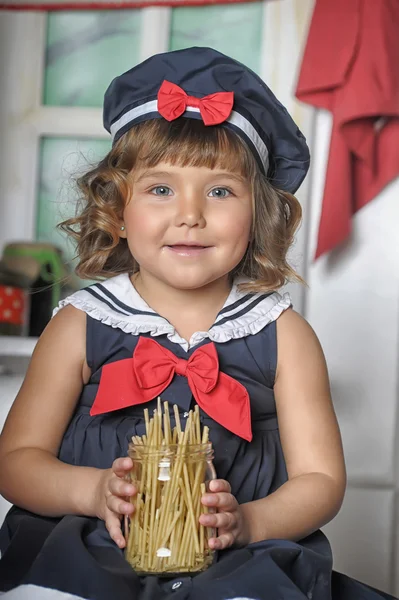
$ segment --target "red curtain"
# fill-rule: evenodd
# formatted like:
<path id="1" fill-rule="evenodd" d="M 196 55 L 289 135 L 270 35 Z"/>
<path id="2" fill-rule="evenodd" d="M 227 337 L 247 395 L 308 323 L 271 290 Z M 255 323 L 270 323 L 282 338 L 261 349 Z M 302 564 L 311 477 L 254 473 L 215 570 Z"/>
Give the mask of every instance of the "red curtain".
<path id="1" fill-rule="evenodd" d="M 316 107 L 328 109 L 333 114 L 333 124 L 317 247 L 316 257 L 333 249 L 347 238 L 351 230 L 351 217 L 371 200 L 392 180 L 399 174 L 399 0 L 316 0 L 296 92 L 297 98 Z"/>

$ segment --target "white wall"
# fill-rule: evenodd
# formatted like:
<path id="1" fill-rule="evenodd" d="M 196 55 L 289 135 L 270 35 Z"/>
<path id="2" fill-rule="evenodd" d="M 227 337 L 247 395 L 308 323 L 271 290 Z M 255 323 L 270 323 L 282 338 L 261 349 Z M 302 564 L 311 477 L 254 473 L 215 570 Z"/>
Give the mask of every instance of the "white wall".
<path id="1" fill-rule="evenodd" d="M 396 515 L 398 508 L 398 465 L 399 413 L 398 409 L 399 273 L 399 246 L 397 242 L 397 228 L 399 224 L 399 180 L 389 186 L 374 200 L 353 218 L 354 231 L 350 242 L 333 256 L 322 258 L 308 267 L 309 291 L 306 298 L 305 314 L 317 332 L 324 348 L 329 368 L 334 402 L 342 432 L 348 472 L 349 487 L 344 507 L 337 520 L 326 528 L 335 548 L 337 567 L 375 585 L 388 589 L 398 575 L 399 553 L 393 549 L 399 526 Z M 312 192 L 311 238 L 313 251 L 321 203 L 325 158 L 328 141 L 329 115 L 321 114 L 318 118 L 317 137 L 314 170 L 320 169 L 319 174 L 314 176 Z"/>
<path id="2" fill-rule="evenodd" d="M 291 288 L 296 305 L 314 327 L 322 342 L 329 366 L 334 402 L 342 431 L 346 455 L 349 481 L 347 496 L 341 513 L 326 529 L 333 546 L 336 568 L 375 586 L 399 595 L 399 471 L 397 458 L 399 446 L 398 385 L 398 356 L 399 248 L 396 231 L 399 220 L 399 180 L 390 186 L 354 218 L 354 233 L 351 243 L 336 255 L 312 261 L 320 211 L 331 124 L 330 116 L 300 104 L 293 97 L 297 70 L 314 0 L 281 0 L 265 4 L 264 35 L 261 73 L 276 94 L 285 104 L 309 140 L 313 156 L 312 171 L 298 194 L 305 212 L 304 221 L 292 258 L 309 281 L 309 289 Z M 6 92 L 0 117 L 0 127 L 6 127 L 6 136 L 0 136 L 0 247 L 12 232 L 18 231 L 21 224 L 15 213 L 15 206 L 25 207 L 25 232 L 32 236 L 32 184 L 35 174 L 28 163 L 28 179 L 24 178 L 24 165 L 20 156 L 33 156 L 38 135 L 43 132 L 61 132 L 62 117 L 99 135 L 98 111 L 67 113 L 40 112 L 34 95 L 24 94 L 25 87 L 20 85 L 20 72 L 26 72 L 26 60 L 39 75 L 41 68 L 34 53 L 43 36 L 43 21 L 36 15 L 14 14 L 0 17 L 0 88 Z M 15 70 L 9 70 L 17 32 L 25 36 L 25 49 L 14 58 Z M 19 89 L 19 97 L 10 96 L 7 91 Z M 10 136 L 16 130 L 19 137 L 11 143 Z"/>

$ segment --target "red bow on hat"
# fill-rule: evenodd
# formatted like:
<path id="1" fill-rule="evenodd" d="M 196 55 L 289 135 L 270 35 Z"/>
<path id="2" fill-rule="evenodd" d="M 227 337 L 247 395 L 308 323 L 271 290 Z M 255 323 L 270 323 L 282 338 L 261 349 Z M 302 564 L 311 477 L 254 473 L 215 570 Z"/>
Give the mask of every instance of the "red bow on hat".
<path id="1" fill-rule="evenodd" d="M 161 394 L 168 386 L 175 375 L 185 376 L 196 402 L 207 415 L 230 431 L 248 441 L 252 439 L 249 395 L 245 387 L 233 378 L 219 371 L 219 364 L 216 346 L 211 342 L 195 350 L 188 360 L 178 358 L 171 352 L 150 338 L 140 338 L 131 359 L 125 359 L 108 364 L 103 367 L 98 391 L 90 412 L 92 416 L 148 402 Z"/>
<path id="2" fill-rule="evenodd" d="M 196 107 L 200 109 L 200 113 L 203 121 L 206 126 L 213 125 L 217 125 L 227 120 L 233 108 L 234 96 L 234 92 L 219 92 L 200 98 L 187 95 L 185 91 L 177 85 L 166 80 L 164 80 L 158 92 L 158 111 L 166 120 L 171 121 L 177 119 L 185 112 L 187 107 Z"/>

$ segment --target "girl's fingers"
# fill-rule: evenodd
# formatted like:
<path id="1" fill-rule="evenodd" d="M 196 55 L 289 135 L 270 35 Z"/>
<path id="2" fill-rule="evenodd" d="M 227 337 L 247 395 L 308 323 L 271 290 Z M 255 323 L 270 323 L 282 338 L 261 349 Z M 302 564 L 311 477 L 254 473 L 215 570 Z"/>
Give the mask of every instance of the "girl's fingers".
<path id="1" fill-rule="evenodd" d="M 232 533 L 228 532 L 224 533 L 216 538 L 210 538 L 208 543 L 210 548 L 214 550 L 222 550 L 227 548 L 233 545 L 234 541 L 234 537 Z"/>
<path id="2" fill-rule="evenodd" d="M 114 461 L 112 466 L 112 470 L 115 474 L 116 476 L 121 478 L 125 477 L 128 472 L 133 468 L 133 463 L 131 459 L 127 457 L 123 457 L 125 458 L 119 458 Z"/>
<path id="3" fill-rule="evenodd" d="M 232 511 L 237 510 L 238 503 L 235 497 L 231 493 L 223 492 L 219 492 L 221 493 L 205 494 L 203 495 L 201 500 L 202 504 L 210 507 L 214 507 L 220 510 L 228 511 Z"/>
<path id="4" fill-rule="evenodd" d="M 118 477 L 111 477 L 109 481 L 109 489 L 112 494 L 116 496 L 126 497 L 127 496 L 132 496 L 136 494 L 136 490 L 135 486 L 129 483 Z"/>
<path id="5" fill-rule="evenodd" d="M 120 515 L 131 515 L 134 511 L 134 507 L 132 503 L 126 501 L 119 497 L 111 495 L 106 498 L 106 504 L 108 508 L 113 512 Z"/>
<path id="6" fill-rule="evenodd" d="M 210 481 L 209 486 L 210 491 L 213 492 L 224 492 L 231 493 L 231 487 L 228 481 L 220 479 L 217 479 Z"/>
<path id="7" fill-rule="evenodd" d="M 107 517 L 105 521 L 105 525 L 111 537 L 116 544 L 121 548 L 125 548 L 125 540 L 121 529 L 120 520 L 117 515 L 110 512 Z"/>
<path id="8" fill-rule="evenodd" d="M 237 521 L 236 517 L 234 513 L 222 512 L 218 513 L 201 515 L 199 520 L 202 525 L 205 526 L 228 531 L 235 529 L 237 525 Z"/>

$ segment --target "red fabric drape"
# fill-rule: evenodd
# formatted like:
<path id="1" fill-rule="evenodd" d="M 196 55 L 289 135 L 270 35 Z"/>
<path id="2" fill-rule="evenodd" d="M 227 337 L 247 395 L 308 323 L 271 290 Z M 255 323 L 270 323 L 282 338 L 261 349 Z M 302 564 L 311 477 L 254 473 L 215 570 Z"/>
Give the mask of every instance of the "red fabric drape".
<path id="1" fill-rule="evenodd" d="M 316 254 L 316 258 L 335 247 L 347 238 L 351 229 L 351 217 L 378 194 L 385 186 L 399 174 L 399 0 L 316 0 L 295 96 L 299 99 L 316 107 L 327 109 L 333 114 L 333 125 Z"/>

